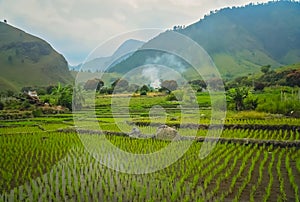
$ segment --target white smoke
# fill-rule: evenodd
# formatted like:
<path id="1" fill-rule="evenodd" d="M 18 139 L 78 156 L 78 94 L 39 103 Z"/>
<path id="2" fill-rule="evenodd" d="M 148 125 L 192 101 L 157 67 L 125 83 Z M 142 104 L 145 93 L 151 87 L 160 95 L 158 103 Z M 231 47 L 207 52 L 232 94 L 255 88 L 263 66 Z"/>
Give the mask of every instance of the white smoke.
<path id="1" fill-rule="evenodd" d="M 182 64 L 180 60 L 178 60 L 176 56 L 170 54 L 166 54 L 166 53 L 159 56 L 158 56 L 154 58 L 150 58 L 146 59 L 145 65 L 146 64 L 159 64 L 159 65 L 167 67 L 175 70 L 181 73 L 185 71 L 186 69 L 183 64 Z"/>
<path id="2" fill-rule="evenodd" d="M 182 63 L 173 55 L 169 54 L 162 54 L 161 56 L 153 57 L 155 58 L 150 58 L 146 59 L 143 71 L 142 72 L 142 76 L 150 82 L 150 86 L 154 88 L 160 88 L 161 86 L 161 80 L 170 79 L 176 79 L 177 76 L 178 78 L 178 74 L 176 75 L 175 73 L 176 71 L 180 73 L 184 72 L 186 69 Z"/>
<path id="3" fill-rule="evenodd" d="M 143 69 L 142 73 L 143 77 L 147 78 L 150 82 L 150 86 L 154 88 L 160 88 L 161 82 L 160 83 L 159 72 L 159 68 L 155 66 L 150 66 Z"/>

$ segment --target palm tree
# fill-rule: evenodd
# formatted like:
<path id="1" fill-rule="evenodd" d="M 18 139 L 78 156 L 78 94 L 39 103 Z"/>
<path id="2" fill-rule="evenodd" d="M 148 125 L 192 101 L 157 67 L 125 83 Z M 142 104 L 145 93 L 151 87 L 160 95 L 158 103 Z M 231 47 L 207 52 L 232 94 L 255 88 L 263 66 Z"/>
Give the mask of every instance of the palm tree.
<path id="1" fill-rule="evenodd" d="M 53 92 L 50 94 L 55 96 L 55 103 L 57 106 L 59 99 L 59 98 L 61 95 L 63 91 L 63 87 L 62 87 L 60 82 L 58 82 L 58 85 L 53 88 L 52 91 Z"/>

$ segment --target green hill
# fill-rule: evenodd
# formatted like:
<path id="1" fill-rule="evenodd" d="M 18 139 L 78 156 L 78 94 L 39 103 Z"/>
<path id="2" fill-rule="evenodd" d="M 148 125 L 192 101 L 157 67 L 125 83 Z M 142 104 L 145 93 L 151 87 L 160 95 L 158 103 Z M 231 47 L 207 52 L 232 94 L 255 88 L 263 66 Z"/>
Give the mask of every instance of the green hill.
<path id="1" fill-rule="evenodd" d="M 174 26 L 174 31 L 181 33 L 191 38 L 203 47 L 212 58 L 224 78 L 230 78 L 245 75 L 252 73 L 259 72 L 261 66 L 270 65 L 274 68 L 284 65 L 300 62 L 300 3 L 288 1 L 278 1 L 255 5 L 251 4 L 243 7 L 225 8 L 218 11 L 214 11 L 199 21 L 185 28 L 178 26 Z M 125 72 L 136 66 L 143 65 L 148 57 L 157 57 L 158 54 L 137 52 L 133 56 L 113 67 L 109 71 Z M 169 33 L 167 31 L 147 43 L 159 40 Z"/>
<path id="2" fill-rule="evenodd" d="M 0 72 L 1 70 L 0 79 L 0 91 L 4 91 L 8 90 L 19 91 L 22 87 L 29 86 L 46 86 L 52 84 L 57 84 L 57 82 L 68 83 L 72 81 L 72 77 L 68 69 L 67 62 L 63 56 L 55 51 L 48 43 L 43 40 L 22 31 L 5 23 L 0 22 Z"/>

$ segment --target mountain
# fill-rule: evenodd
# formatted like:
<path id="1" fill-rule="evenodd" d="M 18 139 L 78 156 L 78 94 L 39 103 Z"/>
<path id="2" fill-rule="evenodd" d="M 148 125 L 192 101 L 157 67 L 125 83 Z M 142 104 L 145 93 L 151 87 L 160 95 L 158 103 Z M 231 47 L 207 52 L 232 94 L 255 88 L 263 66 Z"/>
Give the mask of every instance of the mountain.
<path id="1" fill-rule="evenodd" d="M 224 78 L 230 78 L 249 74 L 260 71 L 260 66 L 270 65 L 274 68 L 289 64 L 300 62 L 300 3 L 292 1 L 278 1 L 255 5 L 253 3 L 243 7 L 224 8 L 220 10 L 211 12 L 199 21 L 185 28 L 181 26 L 175 26 L 173 31 L 186 35 L 195 41 L 204 48 L 211 57 Z M 135 54 L 118 64 L 112 67 L 109 71 L 126 72 L 137 66 L 143 65 L 152 58 L 152 60 L 165 53 L 158 53 L 137 51 Z M 167 36 L 169 31 L 166 31 L 144 45 L 144 48 L 148 43 L 163 42 L 163 38 Z"/>
<path id="2" fill-rule="evenodd" d="M 0 72 L 1 70 L 0 79 L 0 91 L 12 90 L 13 91 L 19 91 L 22 87 L 35 86 L 46 86 L 52 84 L 56 84 L 60 82 L 64 84 L 72 82 L 72 77 L 68 69 L 67 62 L 63 56 L 57 52 L 45 41 L 7 24 L 0 22 Z"/>
<path id="3" fill-rule="evenodd" d="M 83 70 L 86 71 L 88 70 L 94 72 L 99 71 L 103 71 L 111 65 L 114 65 L 118 63 L 132 55 L 132 53 L 139 49 L 144 43 L 145 42 L 133 39 L 128 39 L 130 40 L 127 40 L 119 46 L 117 50 L 111 56 L 107 57 L 102 57 L 96 58 L 85 63 L 82 67 Z"/>

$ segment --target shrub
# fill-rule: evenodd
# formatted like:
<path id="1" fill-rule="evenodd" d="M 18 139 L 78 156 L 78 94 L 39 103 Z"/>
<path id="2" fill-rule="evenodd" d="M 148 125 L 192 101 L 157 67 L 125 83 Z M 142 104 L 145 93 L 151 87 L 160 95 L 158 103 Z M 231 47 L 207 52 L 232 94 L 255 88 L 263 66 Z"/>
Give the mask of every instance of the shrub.
<path id="1" fill-rule="evenodd" d="M 289 116 L 297 116 L 299 113 L 300 106 L 300 102 L 296 100 L 292 100 L 282 101 L 278 100 L 274 99 L 276 100 L 269 100 L 265 102 L 259 103 L 257 107 L 257 111 L 273 113 L 274 114 L 283 114 Z"/>
<path id="2" fill-rule="evenodd" d="M 247 110 L 255 110 L 258 105 L 258 99 L 255 95 L 254 97 L 252 94 L 250 96 L 244 99 L 244 109 Z"/>
<path id="3" fill-rule="evenodd" d="M 149 92 L 150 90 L 150 89 L 147 85 L 143 85 L 140 89 L 141 93 L 142 91 Z"/>
<path id="4" fill-rule="evenodd" d="M 167 101 L 178 101 L 174 93 L 170 93 L 166 98 Z"/>
<path id="5" fill-rule="evenodd" d="M 174 91 L 170 94 L 174 94 L 176 98 L 176 100 L 181 101 L 182 101 L 184 96 L 184 92 L 181 90 L 176 90 Z"/>
<path id="6" fill-rule="evenodd" d="M 21 104 L 20 109 L 23 110 L 27 110 L 31 108 L 32 106 L 28 100 L 26 100 Z"/>
<path id="7" fill-rule="evenodd" d="M 42 98 L 42 102 L 45 103 L 52 103 L 50 102 L 51 98 L 50 96 L 49 96 L 45 96 Z"/>
<path id="8" fill-rule="evenodd" d="M 140 95 L 147 95 L 147 91 L 142 91 L 141 90 Z"/>
<path id="9" fill-rule="evenodd" d="M 42 115 L 43 113 L 41 109 L 39 108 L 37 109 L 32 111 L 32 113 L 34 117 L 38 117 Z"/>
<path id="10" fill-rule="evenodd" d="M 69 109 L 70 110 L 72 110 L 72 95 L 66 92 L 65 92 L 59 97 L 58 101 L 58 105 L 60 105 Z"/>

